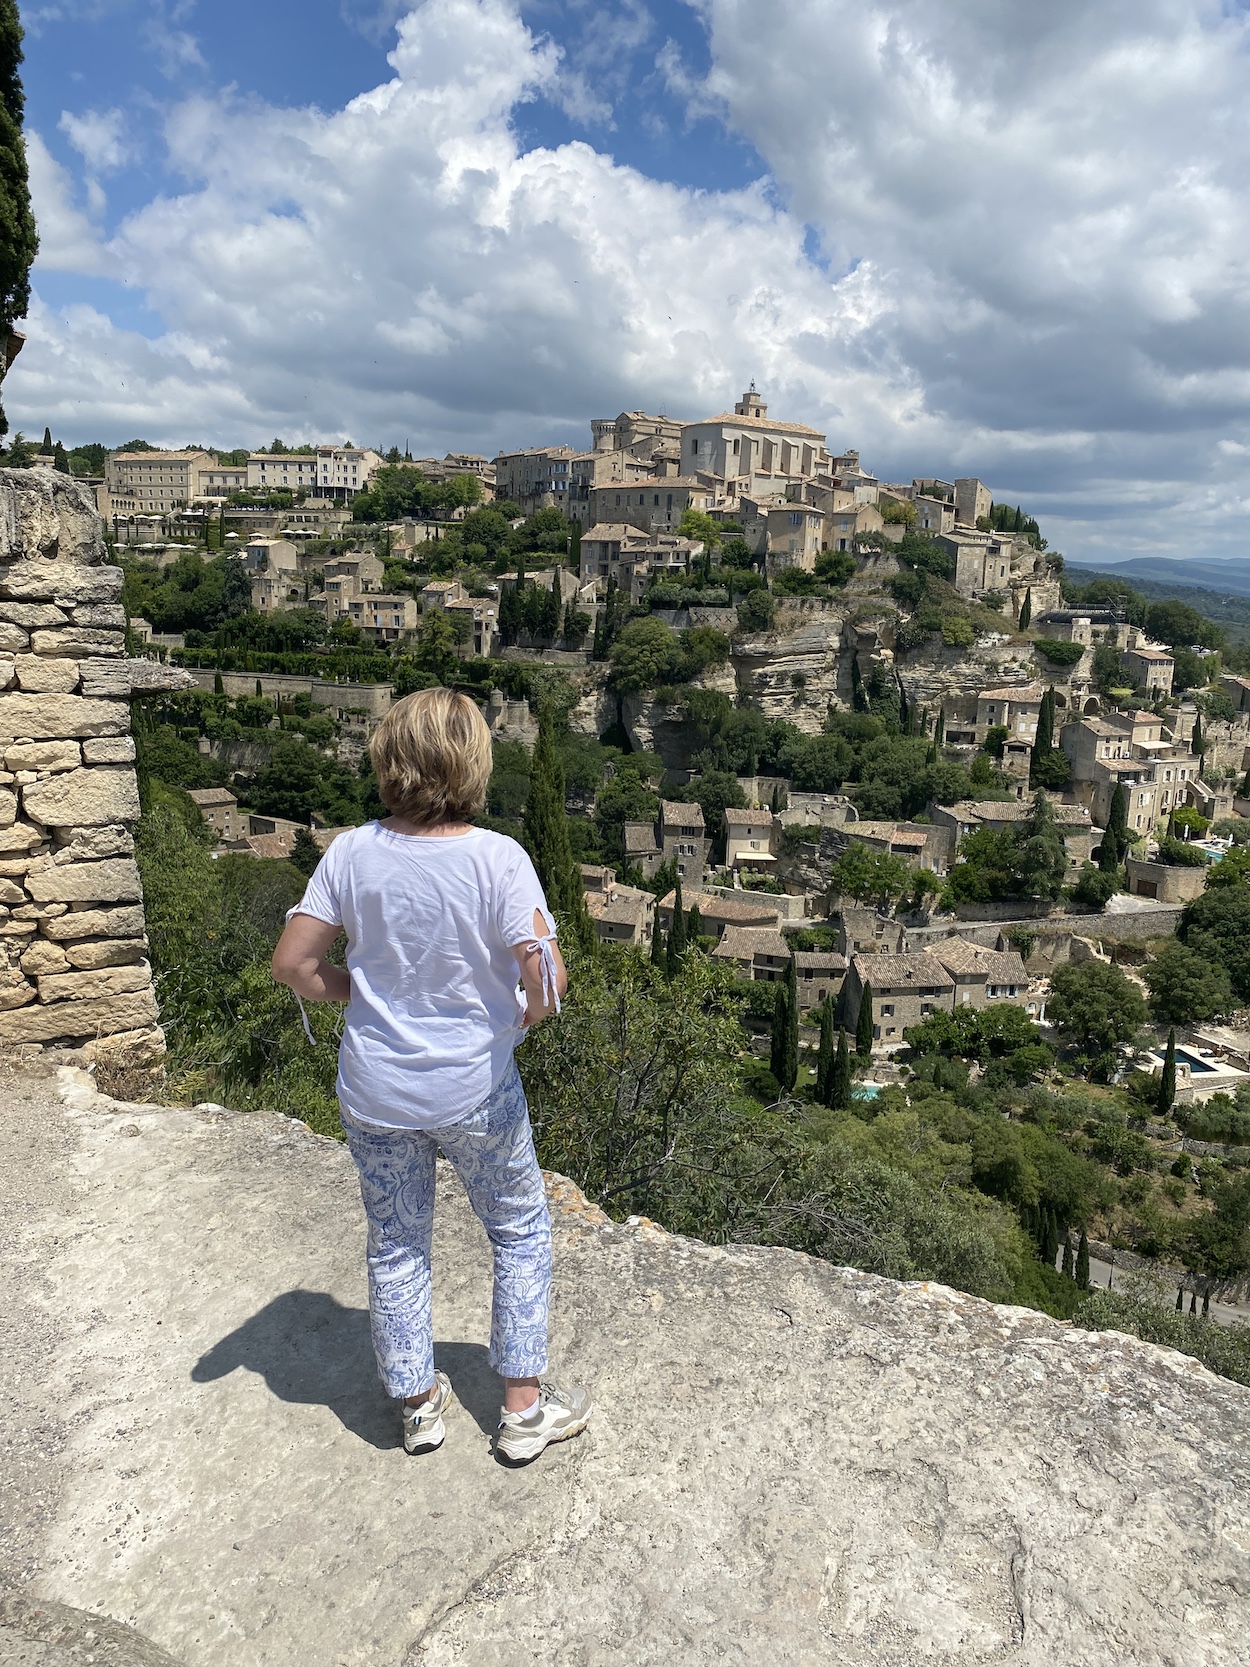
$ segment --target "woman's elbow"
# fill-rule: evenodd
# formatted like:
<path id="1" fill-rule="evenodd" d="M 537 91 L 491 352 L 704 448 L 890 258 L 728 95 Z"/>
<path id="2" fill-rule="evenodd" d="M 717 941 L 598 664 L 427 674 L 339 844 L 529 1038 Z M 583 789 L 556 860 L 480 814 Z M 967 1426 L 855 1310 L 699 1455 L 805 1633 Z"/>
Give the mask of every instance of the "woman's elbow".
<path id="1" fill-rule="evenodd" d="M 297 962 L 284 947 L 280 941 L 274 952 L 271 962 L 271 974 L 276 982 L 283 985 L 292 986 L 296 983 L 299 971 Z"/>

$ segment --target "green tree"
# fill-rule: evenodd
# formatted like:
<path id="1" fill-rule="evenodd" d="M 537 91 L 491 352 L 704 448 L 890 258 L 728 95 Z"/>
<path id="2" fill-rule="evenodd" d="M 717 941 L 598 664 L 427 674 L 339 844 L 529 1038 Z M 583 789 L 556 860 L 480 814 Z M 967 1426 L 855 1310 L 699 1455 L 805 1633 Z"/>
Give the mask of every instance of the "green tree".
<path id="1" fill-rule="evenodd" d="M 837 891 L 860 902 L 873 902 L 884 908 L 910 888 L 912 876 L 906 860 L 890 853 L 872 850 L 864 841 L 852 838 L 830 871 L 830 885 Z"/>
<path id="2" fill-rule="evenodd" d="M 687 935 L 689 946 L 697 947 L 700 939 L 703 935 L 703 926 L 700 907 L 696 904 L 691 907 L 687 919 Z"/>
<path id="3" fill-rule="evenodd" d="M 1159 1116 L 1164 1119 L 1170 1116 L 1176 1095 L 1176 1034 L 1174 1027 L 1169 1030 L 1157 1104 L 1156 1108 Z"/>
<path id="4" fill-rule="evenodd" d="M 679 519 L 678 536 L 703 543 L 709 554 L 717 549 L 722 541 L 722 530 L 719 524 L 706 514 L 688 507 Z"/>
<path id="5" fill-rule="evenodd" d="M 549 703 L 540 711 L 539 730 L 530 771 L 530 785 L 523 815 L 525 838 L 541 884 L 552 910 L 561 917 L 585 951 L 591 950 L 593 933 L 582 892 L 580 867 L 573 861 L 565 802 L 565 782 L 563 766 L 554 743 L 554 720 Z"/>
<path id="6" fill-rule="evenodd" d="M 1018 630 L 1022 632 L 1026 630 L 1030 624 L 1032 607 L 1031 600 L 1031 589 L 1028 589 L 1021 605 L 1018 623 Z"/>
<path id="7" fill-rule="evenodd" d="M 1017 831 L 1017 861 L 1020 880 L 1020 896 L 1042 900 L 1053 900 L 1059 897 L 1067 874 L 1067 859 L 1063 837 L 1047 794 L 1039 789 L 1034 796 L 1029 814 Z"/>
<path id="8" fill-rule="evenodd" d="M 681 878 L 676 876 L 673 894 L 672 916 L 667 943 L 667 966 L 670 976 L 676 976 L 687 946 L 686 923 L 683 905 Z"/>
<path id="9" fill-rule="evenodd" d="M 649 617 L 632 620 L 624 626 L 609 650 L 613 685 L 622 693 L 636 693 L 672 682 L 678 674 L 681 664 L 681 648 L 675 633 L 659 619 Z"/>
<path id="10" fill-rule="evenodd" d="M 1082 1290 L 1090 1290 L 1090 1257 L 1088 1236 L 1086 1231 L 1083 1227 L 1080 1234 L 1076 1260 L 1075 1279 L 1078 1288 Z"/>
<path id="11" fill-rule="evenodd" d="M 1121 864 L 1130 844 L 1127 822 L 1127 794 L 1123 783 L 1117 781 L 1109 807 L 1107 825 L 1098 855 L 1098 865 L 1105 872 L 1115 871 Z"/>
<path id="12" fill-rule="evenodd" d="M 26 153 L 23 138 L 24 92 L 20 75 L 23 35 L 16 0 L 0 0 L 0 347 L 16 321 L 25 317 L 29 306 L 29 275 L 39 242 L 29 194 Z M 0 435 L 8 432 L 8 423 L 0 408 Z"/>
<path id="13" fill-rule="evenodd" d="M 1224 861 L 1208 870 L 1207 890 L 1185 907 L 1178 934 L 1184 944 L 1212 964 L 1221 966 L 1227 974 L 1234 993 L 1243 1002 L 1250 1001 L 1250 884 L 1240 877 L 1232 878 L 1232 883 L 1215 883 L 1215 876 L 1230 862 L 1227 856 Z"/>
<path id="14" fill-rule="evenodd" d="M 1108 1076 L 1114 1065 L 1114 1050 L 1133 1039 L 1147 1019 L 1146 1005 L 1134 984 L 1115 966 L 1097 959 L 1078 964 L 1069 964 L 1056 968 L 1051 977 L 1052 994 L 1048 1006 L 1048 1017 L 1068 1042 L 1092 1059 L 1098 1075 Z"/>
<path id="15" fill-rule="evenodd" d="M 816 1099 L 822 1104 L 829 1105 L 830 1077 L 834 1059 L 833 1022 L 833 1003 L 827 996 L 821 1008 L 820 1036 L 815 1084 Z"/>
<path id="16" fill-rule="evenodd" d="M 853 1102 L 852 1069 L 845 1031 L 840 1028 L 836 1051 L 829 1077 L 826 1102 L 832 1109 L 845 1110 L 850 1108 Z"/>
<path id="17" fill-rule="evenodd" d="M 1211 1019 L 1232 1009 L 1235 1004 L 1227 972 L 1221 964 L 1210 960 L 1173 938 L 1144 969 L 1144 976 L 1151 993 L 1151 1005 L 1157 1017 L 1182 1025 Z"/>
<path id="18" fill-rule="evenodd" d="M 788 1094 L 794 1089 L 798 1073 L 798 1003 L 795 964 L 792 956 L 780 987 L 775 1008 L 770 1066 L 783 1092 Z"/>
<path id="19" fill-rule="evenodd" d="M 652 931 L 650 953 L 650 958 L 652 965 L 661 970 L 665 970 L 667 965 L 666 947 L 659 909 L 657 907 L 653 913 Z"/>
<path id="20" fill-rule="evenodd" d="M 321 850 L 309 828 L 300 827 L 295 834 L 289 859 L 293 866 L 306 876 L 311 876 L 321 860 Z"/>
<path id="21" fill-rule="evenodd" d="M 874 1026 L 873 1015 L 873 989 L 870 981 L 863 986 L 856 1028 L 856 1051 L 859 1058 L 865 1061 L 869 1060 L 871 1056 Z"/>
<path id="22" fill-rule="evenodd" d="M 934 735 L 934 743 L 939 750 L 944 746 L 945 736 L 945 716 L 944 707 L 940 706 L 937 716 Z"/>

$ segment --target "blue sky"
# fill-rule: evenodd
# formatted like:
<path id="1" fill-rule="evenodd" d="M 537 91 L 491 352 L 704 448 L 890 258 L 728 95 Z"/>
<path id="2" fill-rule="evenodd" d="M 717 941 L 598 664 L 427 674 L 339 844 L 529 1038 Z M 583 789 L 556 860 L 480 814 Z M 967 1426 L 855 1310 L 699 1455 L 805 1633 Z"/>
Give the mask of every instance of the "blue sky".
<path id="1" fill-rule="evenodd" d="M 1030 503 L 1071 556 L 1089 560 L 1141 553 L 1241 554 L 1250 461 L 1250 163 L 1244 11 L 1205 0 L 1054 0 L 1041 11 L 998 0 L 792 0 L 771 8 L 717 0 L 148 0 L 40 0 L 26 7 L 28 139 L 42 237 L 27 347 L 5 386 L 11 423 L 64 437 L 255 444 L 274 434 L 403 441 L 432 452 L 586 438 L 588 419 L 637 404 L 695 418 L 726 407 L 754 376 L 778 413 L 821 425 L 887 478 L 977 472 L 1001 498 Z"/>

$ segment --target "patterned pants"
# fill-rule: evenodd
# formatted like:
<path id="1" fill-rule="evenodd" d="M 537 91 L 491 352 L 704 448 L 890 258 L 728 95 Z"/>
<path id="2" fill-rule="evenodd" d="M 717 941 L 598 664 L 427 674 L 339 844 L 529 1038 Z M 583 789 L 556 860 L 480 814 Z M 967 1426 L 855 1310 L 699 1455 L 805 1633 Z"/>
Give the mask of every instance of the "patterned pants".
<path id="1" fill-rule="evenodd" d="M 493 1369 L 504 1377 L 535 1377 L 546 1369 L 548 1308 L 551 1279 L 551 1229 L 541 1172 L 537 1163 L 522 1084 L 514 1063 L 494 1092 L 469 1117 L 433 1131 L 373 1129 L 342 1117 L 348 1144 L 359 1172 L 362 1198 L 368 1220 L 367 1256 L 372 1336 L 380 1376 L 389 1395 L 401 1398 L 426 1391 L 434 1381 L 431 1268 L 436 1149 L 441 1149 L 455 1169 L 493 1247 L 494 1287 L 489 1357 Z"/>

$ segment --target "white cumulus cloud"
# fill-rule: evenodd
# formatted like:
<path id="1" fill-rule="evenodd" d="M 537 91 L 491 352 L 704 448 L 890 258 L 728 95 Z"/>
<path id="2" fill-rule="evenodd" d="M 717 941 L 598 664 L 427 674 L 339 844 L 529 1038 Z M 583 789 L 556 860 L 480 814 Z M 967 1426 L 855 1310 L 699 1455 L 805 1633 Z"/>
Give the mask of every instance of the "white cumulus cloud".
<path id="1" fill-rule="evenodd" d="M 123 379 L 125 428 L 167 438 L 259 439 L 282 429 L 464 448 L 583 436 L 586 418 L 641 404 L 695 417 L 724 407 L 753 375 L 778 411 L 826 426 L 834 445 L 856 444 L 882 473 L 977 471 L 998 491 L 1048 513 L 1069 553 L 1114 555 L 1138 548 L 1234 548 L 1245 500 L 1250 401 L 1250 146 L 1241 90 L 1248 38 L 1244 16 L 1211 0 L 1058 0 L 1039 8 L 1004 0 L 788 0 L 784 8 L 698 0 L 711 48 L 711 71 L 697 78 L 636 2 L 617 8 L 620 51 L 570 50 L 527 29 L 514 0 L 425 0 L 400 20 L 390 80 L 330 114 L 214 95 L 177 104 L 167 122 L 168 161 L 183 183 L 137 211 L 102 248 L 53 159 L 31 140 L 47 261 L 139 285 L 170 333 L 150 343 L 94 314 L 45 314 L 6 387 L 6 405 L 30 426 L 70 418 L 77 433 L 114 431 Z M 651 179 L 583 142 L 522 153 L 511 123 L 526 102 L 543 95 L 588 123 L 624 120 L 623 54 L 655 50 L 673 98 L 694 113 L 714 111 L 765 160 L 769 176 L 745 191 L 702 192 Z M 79 150 L 107 154 L 100 135 L 66 127 Z M 361 3 L 361 18 L 390 21 L 396 7 Z"/>

